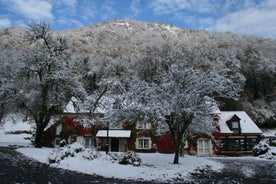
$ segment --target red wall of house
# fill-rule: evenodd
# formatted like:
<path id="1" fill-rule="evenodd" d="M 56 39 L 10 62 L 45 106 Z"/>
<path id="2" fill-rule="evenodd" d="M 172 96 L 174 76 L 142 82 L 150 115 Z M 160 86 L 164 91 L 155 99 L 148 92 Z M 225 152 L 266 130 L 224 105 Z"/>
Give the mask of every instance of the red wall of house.
<path id="1" fill-rule="evenodd" d="M 159 141 L 157 141 L 157 152 L 162 153 L 174 153 L 173 141 L 172 137 L 169 133 L 161 137 Z"/>
<path id="2" fill-rule="evenodd" d="M 81 135 L 92 135 L 92 131 L 91 128 L 85 128 L 79 123 L 74 121 L 75 118 L 74 117 L 66 116 L 64 118 L 64 125 L 67 127 L 65 128 L 78 130 L 78 133 L 79 131 Z"/>

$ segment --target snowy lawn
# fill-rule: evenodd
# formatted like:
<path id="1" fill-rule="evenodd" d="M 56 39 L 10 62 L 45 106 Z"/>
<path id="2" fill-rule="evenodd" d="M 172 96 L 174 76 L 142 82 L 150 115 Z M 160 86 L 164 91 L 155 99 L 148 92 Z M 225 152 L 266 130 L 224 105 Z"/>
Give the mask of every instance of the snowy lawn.
<path id="1" fill-rule="evenodd" d="M 30 145 L 31 143 L 30 139 L 31 135 L 26 133 L 16 134 L 11 134 L 18 131 L 30 131 L 31 127 L 31 125 L 27 123 L 20 121 L 18 123 L 17 119 L 19 119 L 17 116 L 13 115 L 8 118 L 4 119 L 5 123 L 1 125 L 0 126 L 0 146 L 18 145 L 25 146 Z"/>
<path id="2" fill-rule="evenodd" d="M 211 166 L 211 170 L 218 171 L 223 168 L 223 165 L 215 161 L 212 161 L 205 158 L 192 156 L 186 156 L 180 158 L 180 164 L 172 164 L 174 154 L 144 153 L 140 153 L 138 154 L 142 160 L 142 165 L 137 167 L 130 165 L 122 165 L 115 161 L 108 155 L 103 152 L 99 152 L 101 156 L 93 160 L 88 160 L 83 158 L 81 154 L 77 154 L 73 157 L 67 157 L 59 162 L 60 163 L 50 164 L 54 167 L 62 168 L 89 174 L 93 174 L 111 178 L 131 179 L 136 180 L 159 181 L 172 181 L 176 179 L 179 180 L 188 180 L 189 173 L 200 167 L 201 168 L 207 165 Z M 35 159 L 39 161 L 44 163 L 48 163 L 48 158 L 54 150 L 50 148 L 44 148 L 40 149 L 36 148 L 21 148 L 16 150 L 27 156 Z"/>

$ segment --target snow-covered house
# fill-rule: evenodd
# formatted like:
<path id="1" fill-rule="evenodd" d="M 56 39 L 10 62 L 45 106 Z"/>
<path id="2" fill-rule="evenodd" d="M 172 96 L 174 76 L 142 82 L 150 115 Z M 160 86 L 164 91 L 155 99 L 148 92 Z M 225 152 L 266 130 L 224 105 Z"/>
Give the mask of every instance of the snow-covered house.
<path id="1" fill-rule="evenodd" d="M 117 125 L 107 124 L 99 124 L 95 123 L 95 126 L 86 128 L 80 123 L 76 119 L 82 116 L 91 116 L 91 113 L 79 109 L 77 112 L 72 102 L 70 102 L 64 111 L 64 118 L 61 124 L 56 127 L 56 138 L 54 142 L 58 144 L 61 139 L 66 139 L 67 143 L 77 142 L 87 147 L 96 147 L 101 150 L 106 150 L 106 144 L 108 147 L 109 151 L 117 151 L 121 152 L 131 150 L 142 152 L 155 152 L 170 153 L 174 152 L 172 140 L 169 134 L 159 137 L 154 134 L 154 128 L 150 122 L 124 123 L 118 123 Z M 218 111 L 214 117 L 214 125 L 216 129 L 212 136 L 204 135 L 200 134 L 187 141 L 185 145 L 185 149 L 186 153 L 202 156 L 223 155 L 236 155 L 251 154 L 253 146 L 257 144 L 261 138 L 262 132 L 248 115 L 245 111 Z M 104 113 L 97 112 L 93 114 L 99 118 L 104 117 Z"/>
<path id="2" fill-rule="evenodd" d="M 262 132 L 254 122 L 248 115 L 245 111 L 223 111 L 219 114 L 217 122 L 219 126 L 219 138 L 221 141 L 221 147 L 218 147 L 218 150 L 216 154 L 229 154 L 227 155 L 252 154 L 252 149 L 260 140 Z"/>
<path id="3" fill-rule="evenodd" d="M 107 131 L 106 128 L 98 130 L 96 135 L 97 139 L 97 144 L 99 149 L 104 150 L 107 148 L 105 147 L 107 138 L 108 137 L 109 152 L 110 151 L 117 151 L 121 152 L 129 150 L 133 150 L 137 152 L 154 152 L 156 151 L 155 146 L 154 131 L 152 128 L 151 123 L 137 123 L 128 124 L 130 123 L 125 123 L 121 126 L 117 127 L 111 126 Z"/>
<path id="4" fill-rule="evenodd" d="M 262 132 L 245 111 L 222 111 L 214 117 L 214 125 L 216 128 L 216 130 L 211 137 L 209 136 L 198 136 L 196 140 L 187 147 L 187 151 L 194 154 L 201 156 L 226 155 L 243 155 L 252 154 L 252 148 L 259 142 L 261 138 Z"/>
<path id="5" fill-rule="evenodd" d="M 83 108 L 82 109 L 82 105 L 75 106 L 74 104 L 78 102 L 73 98 L 68 104 L 64 110 L 63 115 L 64 115 L 62 120 L 53 126 L 54 130 L 50 131 L 52 134 L 55 133 L 55 139 L 50 141 L 53 146 L 57 147 L 60 145 L 60 141 L 64 140 L 68 143 L 78 142 L 79 143 L 86 147 L 96 147 L 100 150 L 106 150 L 106 145 L 108 145 L 109 151 L 115 151 L 123 152 L 129 150 L 133 150 L 141 152 L 156 152 L 156 144 L 154 135 L 154 131 L 151 123 L 147 122 L 141 123 L 125 123 L 111 124 L 107 123 L 91 122 L 91 116 L 95 117 L 93 121 L 99 121 L 105 118 L 104 113 L 102 109 L 97 109 L 97 112 L 91 113 Z M 85 121 L 90 118 L 89 123 L 79 121 Z M 47 137 L 53 137 L 52 135 Z"/>

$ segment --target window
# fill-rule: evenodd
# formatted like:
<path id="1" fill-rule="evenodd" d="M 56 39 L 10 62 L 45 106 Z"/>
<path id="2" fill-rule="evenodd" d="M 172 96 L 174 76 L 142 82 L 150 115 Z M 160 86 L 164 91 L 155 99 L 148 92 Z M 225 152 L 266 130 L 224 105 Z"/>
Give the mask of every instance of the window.
<path id="1" fill-rule="evenodd" d="M 246 149 L 247 151 L 251 151 L 253 148 L 257 143 L 257 139 L 255 138 L 250 139 L 250 138 L 246 140 Z"/>
<path id="2" fill-rule="evenodd" d="M 142 138 L 138 139 L 138 149 L 150 149 L 150 143 L 149 145 L 150 140 L 147 138 Z"/>
<path id="3" fill-rule="evenodd" d="M 148 122 L 139 122 L 137 126 L 138 129 L 150 129 L 150 123 Z"/>
<path id="4" fill-rule="evenodd" d="M 84 145 L 87 149 L 88 148 L 94 147 L 94 141 L 93 137 L 89 136 L 85 136 L 87 137 L 84 137 Z"/>
<path id="5" fill-rule="evenodd" d="M 227 138 L 223 139 L 222 140 L 223 145 L 222 150 L 225 151 L 251 151 L 253 147 L 257 144 L 257 138 L 233 138 L 225 139 Z"/>
<path id="6" fill-rule="evenodd" d="M 234 129 L 238 129 L 239 127 L 239 126 L 238 122 L 232 122 L 232 128 Z"/>
<path id="7" fill-rule="evenodd" d="M 244 151 L 245 149 L 245 143 L 244 139 L 229 139 L 228 142 L 228 150 L 231 151 Z"/>
<path id="8" fill-rule="evenodd" d="M 71 144 L 77 141 L 77 136 L 71 136 L 70 140 L 70 144 Z"/>
<path id="9" fill-rule="evenodd" d="M 197 144 L 197 153 L 200 155 L 210 155 L 211 153 L 211 147 L 210 140 L 206 139 L 198 139 Z"/>
<path id="10" fill-rule="evenodd" d="M 56 138 L 55 139 L 55 147 L 59 147 L 60 145 L 60 141 L 62 140 L 58 137 Z"/>
<path id="11" fill-rule="evenodd" d="M 233 121 L 235 122 L 231 122 L 231 128 L 234 134 L 236 134 L 240 133 L 239 122 Z"/>

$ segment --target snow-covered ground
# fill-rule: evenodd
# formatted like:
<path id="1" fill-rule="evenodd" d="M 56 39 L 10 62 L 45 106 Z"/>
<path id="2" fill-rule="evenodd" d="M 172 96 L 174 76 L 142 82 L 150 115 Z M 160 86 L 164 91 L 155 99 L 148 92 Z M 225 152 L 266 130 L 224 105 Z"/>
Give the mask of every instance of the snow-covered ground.
<path id="1" fill-rule="evenodd" d="M 60 168 L 67 169 L 84 173 L 100 175 L 100 176 L 125 179 L 142 180 L 167 181 L 173 180 L 177 178 L 185 178 L 189 177 L 189 173 L 194 171 L 197 167 L 204 167 L 209 164 L 213 170 L 218 171 L 223 168 L 223 165 L 215 161 L 212 161 L 201 157 L 187 156 L 180 158 L 180 164 L 172 164 L 174 154 L 145 153 L 141 153 L 137 154 L 142 158 L 142 166 L 122 165 L 117 162 L 113 161 L 110 157 L 103 152 L 99 152 L 101 156 L 93 160 L 88 160 L 83 158 L 81 154 L 78 154 L 73 157 L 68 157 L 57 164 L 52 164 L 52 166 Z M 19 148 L 18 151 L 29 157 L 33 158 L 39 161 L 44 163 L 48 163 L 47 159 L 54 149 L 45 148 L 41 149 L 33 148 Z"/>
<path id="2" fill-rule="evenodd" d="M 30 131 L 31 129 L 31 124 L 26 122 L 23 122 L 21 119 L 23 118 L 19 115 L 12 115 L 2 120 L 4 122 L 6 122 L 4 124 L 0 125 L 0 146 L 16 145 L 20 145 L 25 146 L 32 144 L 31 143 L 30 139 L 31 135 L 26 133 L 16 134 L 11 134 L 19 131 Z"/>
<path id="3" fill-rule="evenodd" d="M 188 177 L 190 172 L 192 172 L 196 169 L 209 165 L 213 170 L 218 171 L 223 168 L 223 165 L 217 162 L 201 157 L 190 156 L 180 157 L 180 164 L 172 164 L 174 154 L 145 153 L 138 153 L 142 160 L 142 165 L 137 167 L 130 165 L 122 165 L 117 162 L 111 160 L 110 157 L 103 152 L 101 152 L 99 157 L 93 160 L 88 160 L 83 158 L 82 155 L 78 154 L 74 157 L 68 157 L 58 163 L 50 164 L 55 167 L 72 170 L 89 174 L 94 174 L 106 177 L 111 177 L 124 179 L 143 180 L 166 181 L 174 180 L 176 177 L 183 178 Z M 53 148 L 34 148 L 30 146 L 31 144 L 30 140 L 26 140 L 25 138 L 30 136 L 30 134 L 6 134 L 6 132 L 21 130 L 31 130 L 31 125 L 25 122 L 20 122 L 8 121 L 0 127 L 0 146 L 17 145 L 22 145 L 27 147 L 16 149 L 20 152 L 28 157 L 35 159 L 43 163 L 48 163 L 48 157 L 56 150 Z"/>

